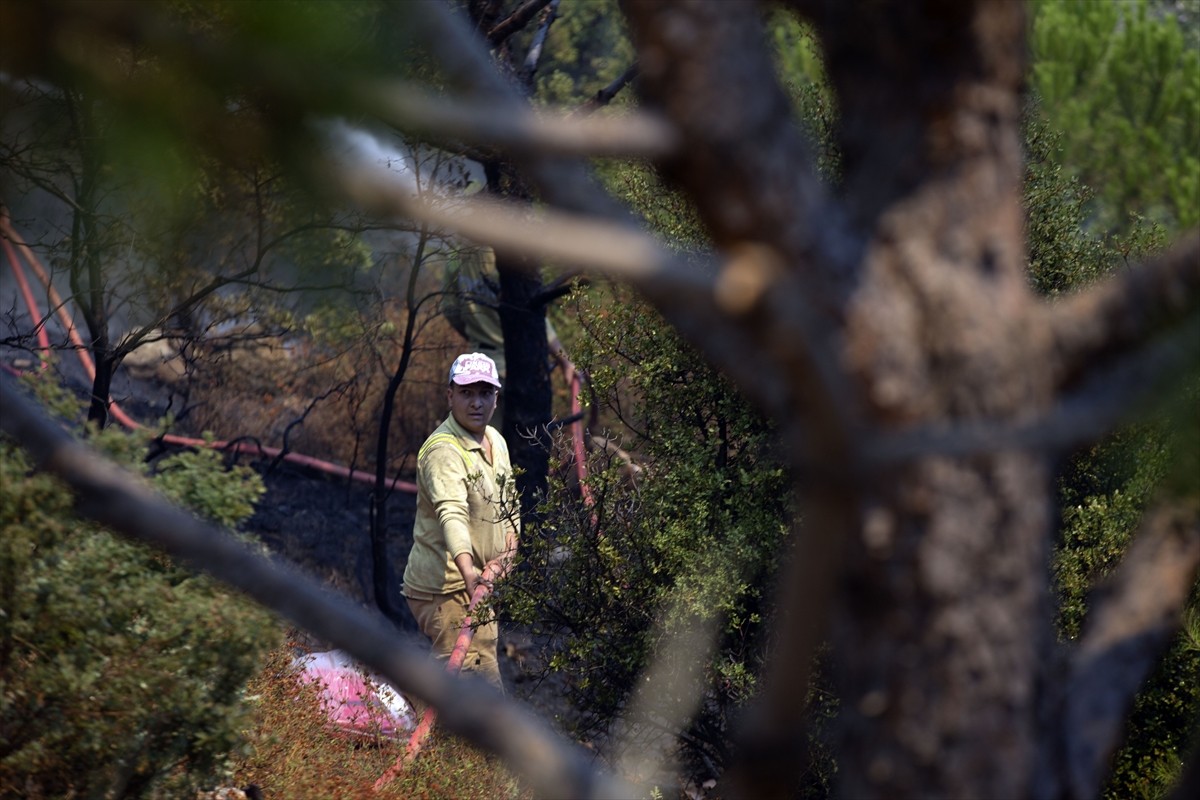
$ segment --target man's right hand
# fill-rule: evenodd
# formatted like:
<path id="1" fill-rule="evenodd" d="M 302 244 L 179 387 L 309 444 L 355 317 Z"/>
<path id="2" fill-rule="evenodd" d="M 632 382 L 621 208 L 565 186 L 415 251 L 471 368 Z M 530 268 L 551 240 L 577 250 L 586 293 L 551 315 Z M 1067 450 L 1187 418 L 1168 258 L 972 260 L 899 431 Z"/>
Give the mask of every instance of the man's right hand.
<path id="1" fill-rule="evenodd" d="M 473 597 L 477 586 L 481 580 L 481 576 L 474 564 L 474 562 L 469 553 L 461 553 L 455 559 L 455 563 L 459 571 L 463 578 L 469 597 Z"/>

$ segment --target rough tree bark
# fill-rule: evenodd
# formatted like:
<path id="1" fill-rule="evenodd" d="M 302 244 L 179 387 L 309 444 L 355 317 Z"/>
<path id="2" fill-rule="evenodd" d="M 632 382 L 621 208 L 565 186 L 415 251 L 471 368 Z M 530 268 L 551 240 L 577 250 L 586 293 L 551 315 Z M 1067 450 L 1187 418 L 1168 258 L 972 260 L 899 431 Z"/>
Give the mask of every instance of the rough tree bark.
<path id="1" fill-rule="evenodd" d="M 523 471 L 518 477 L 522 518 L 530 520 L 547 486 L 550 442 L 545 431 L 552 418 L 552 392 L 545 322 L 546 309 L 537 301 L 543 290 L 542 280 L 524 263 L 524 257 L 500 252 L 496 255 L 503 307 L 500 315 L 505 344 L 507 379 L 505 388 L 504 435 L 509 446 L 513 464 Z"/>

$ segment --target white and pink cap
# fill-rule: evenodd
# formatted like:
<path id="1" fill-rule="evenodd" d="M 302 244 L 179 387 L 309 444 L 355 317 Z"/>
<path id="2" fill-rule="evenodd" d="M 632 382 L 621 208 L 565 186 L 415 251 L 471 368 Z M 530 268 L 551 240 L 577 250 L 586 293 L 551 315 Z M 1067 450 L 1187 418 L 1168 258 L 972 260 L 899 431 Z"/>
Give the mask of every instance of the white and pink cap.
<path id="1" fill-rule="evenodd" d="M 499 389 L 501 385 L 495 363 L 491 358 L 484 354 L 476 352 L 457 356 L 450 369 L 450 382 L 459 385 L 467 385 L 480 382 L 484 382 L 492 385 Z"/>

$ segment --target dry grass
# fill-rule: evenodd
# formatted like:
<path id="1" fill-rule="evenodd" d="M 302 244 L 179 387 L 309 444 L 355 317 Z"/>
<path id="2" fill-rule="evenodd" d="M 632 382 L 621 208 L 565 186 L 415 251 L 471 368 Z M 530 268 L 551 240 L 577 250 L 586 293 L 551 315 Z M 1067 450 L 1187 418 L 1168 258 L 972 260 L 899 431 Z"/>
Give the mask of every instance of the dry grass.
<path id="1" fill-rule="evenodd" d="M 248 688 L 256 699 L 255 726 L 250 732 L 246 752 L 236 760 L 235 778 L 236 785 L 257 784 L 267 800 L 333 800 L 372 797 L 382 800 L 523 800 L 531 796 L 498 761 L 453 738 L 434 733 L 419 757 L 395 780 L 376 794 L 372 785 L 402 753 L 406 741 L 349 739 L 329 731 L 312 687 L 301 687 L 291 666 L 291 649 L 283 648 L 273 654 L 264 670 Z"/>

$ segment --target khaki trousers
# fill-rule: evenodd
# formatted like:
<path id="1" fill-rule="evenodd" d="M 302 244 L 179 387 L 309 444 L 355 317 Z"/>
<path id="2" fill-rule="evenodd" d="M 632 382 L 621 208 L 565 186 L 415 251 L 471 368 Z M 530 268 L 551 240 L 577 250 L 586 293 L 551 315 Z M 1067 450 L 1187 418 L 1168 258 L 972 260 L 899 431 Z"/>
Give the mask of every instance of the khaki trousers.
<path id="1" fill-rule="evenodd" d="M 469 597 L 465 589 L 454 593 L 439 595 L 432 595 L 413 591 L 405 597 L 422 633 L 432 641 L 433 656 L 446 662 L 451 655 L 469 604 Z M 498 624 L 494 619 L 486 624 L 476 626 L 474 635 L 462 666 L 464 672 L 474 672 L 502 691 L 503 687 L 497 658 Z"/>

